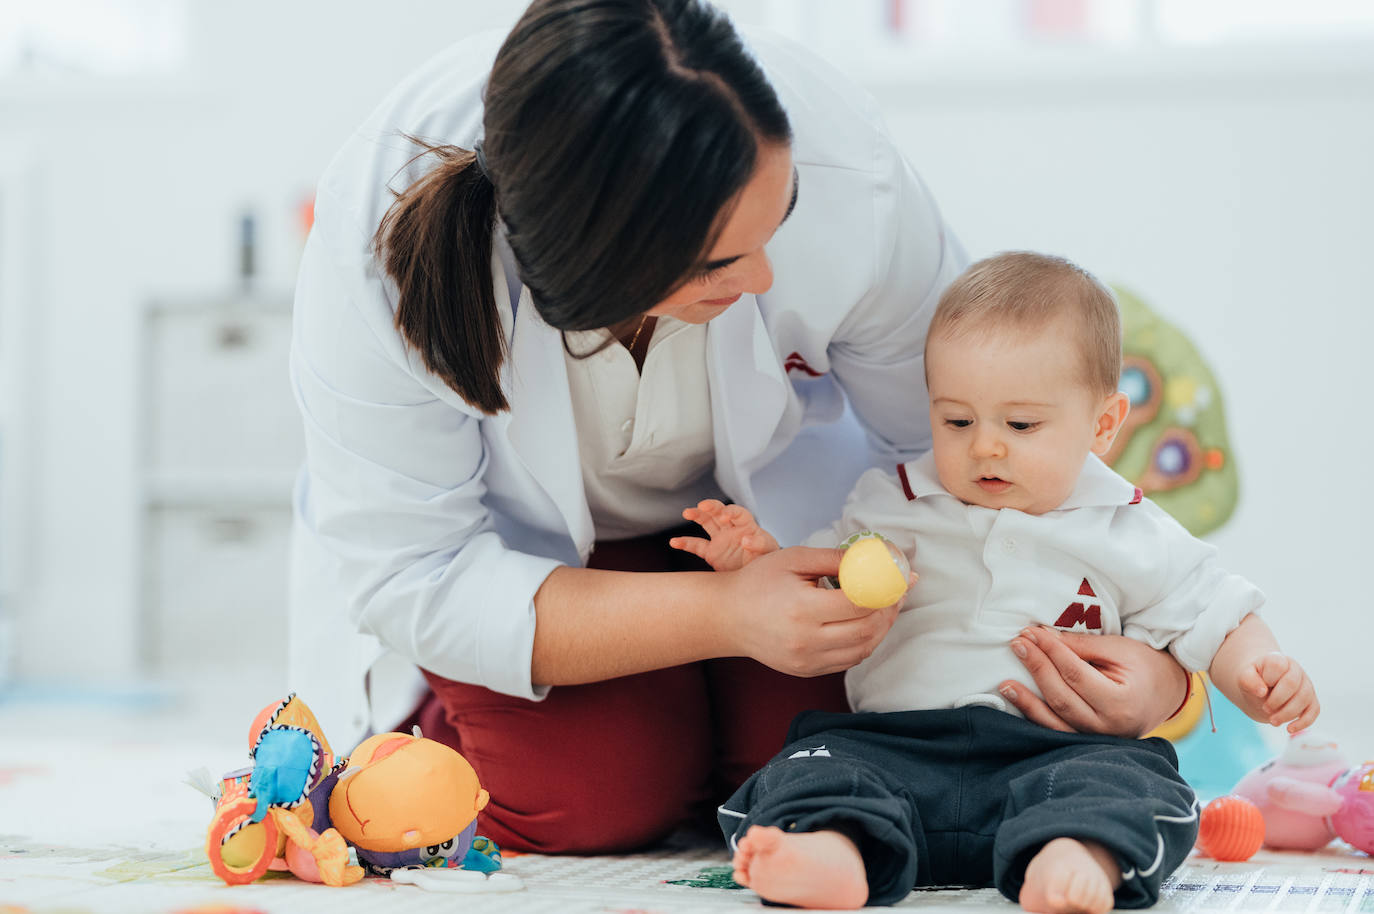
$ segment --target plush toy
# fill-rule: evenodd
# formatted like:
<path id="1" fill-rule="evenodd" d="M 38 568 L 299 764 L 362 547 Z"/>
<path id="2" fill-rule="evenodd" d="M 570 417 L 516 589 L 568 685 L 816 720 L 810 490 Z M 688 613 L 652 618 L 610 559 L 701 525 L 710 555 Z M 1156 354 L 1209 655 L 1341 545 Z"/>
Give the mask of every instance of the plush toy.
<path id="1" fill-rule="evenodd" d="M 329 812 L 333 824 L 355 849 L 359 862 L 373 875 L 388 875 L 393 869 L 418 866 L 460 868 L 474 842 L 477 814 L 490 800 L 487 791 L 481 788 L 474 770 L 459 753 L 442 743 L 397 733 L 384 733 L 366 739 L 352 752 L 329 799 Z M 423 785 L 423 789 L 398 790 L 398 785 Z"/>
<path id="2" fill-rule="evenodd" d="M 207 834 L 206 853 L 214 872 L 229 885 L 253 882 L 269 869 L 288 869 L 301 879 L 340 887 L 361 881 L 365 872 L 382 876 L 408 868 L 424 868 L 430 873 L 465 868 L 462 891 L 502 891 L 521 887 L 513 876 L 488 882 L 482 875 L 500 868 L 500 850 L 489 840 L 475 835 L 476 816 L 489 800 L 471 766 L 454 749 L 416 735 L 385 733 L 366 739 L 348 759 L 336 759 L 312 711 L 293 694 L 263 710 L 254 721 L 248 738 L 254 766 L 230 773 L 220 780 L 214 815 Z M 405 878 L 394 881 L 456 890 L 433 879 Z M 350 846 L 361 866 L 352 864 Z"/>
<path id="3" fill-rule="evenodd" d="M 249 754 L 255 765 L 229 773 L 221 779 L 216 808 L 207 836 L 206 852 L 213 871 L 228 884 L 244 884 L 260 878 L 269 868 L 290 869 L 301 878 L 333 885 L 347 885 L 361 880 L 364 871 L 350 864 L 346 842 L 328 823 L 328 796 L 344 763 L 337 761 L 312 711 L 293 695 L 264 709 L 254 720 L 249 733 Z"/>
<path id="4" fill-rule="evenodd" d="M 1340 800 L 1340 807 L 1328 816 L 1328 823 L 1337 837 L 1367 854 L 1374 855 L 1374 760 L 1349 769 L 1337 777 L 1331 785 L 1331 790 Z"/>
<path id="5" fill-rule="evenodd" d="M 1327 845 L 1335 835 L 1326 819 L 1342 806 L 1341 798 L 1329 787 L 1335 779 L 1347 770 L 1348 764 L 1335 743 L 1320 736 L 1313 731 L 1305 731 L 1292 737 L 1280 756 L 1263 764 L 1243 777 L 1231 792 L 1251 800 L 1260 810 L 1265 822 L 1265 846 L 1275 849 L 1314 850 Z"/>
<path id="6" fill-rule="evenodd" d="M 1118 286 L 1116 292 L 1123 323 L 1123 361 L 1120 388 L 1129 398 L 1131 409 L 1124 425 L 1104 459 L 1109 466 L 1141 488 L 1146 495 L 1198 537 L 1220 527 L 1234 511 L 1239 497 L 1238 473 L 1228 437 L 1220 387 L 1202 355 L 1184 333 L 1160 317 L 1139 298 Z"/>

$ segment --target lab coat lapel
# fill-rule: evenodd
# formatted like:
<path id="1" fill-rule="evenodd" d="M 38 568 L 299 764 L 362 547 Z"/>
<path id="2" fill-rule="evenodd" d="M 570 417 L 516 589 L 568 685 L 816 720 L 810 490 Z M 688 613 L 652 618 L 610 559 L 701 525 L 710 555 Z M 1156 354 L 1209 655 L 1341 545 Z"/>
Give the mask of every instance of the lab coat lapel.
<path id="1" fill-rule="evenodd" d="M 716 448 L 716 479 L 726 495 L 753 510 L 755 500 L 750 480 L 752 473 L 774 456 L 769 444 L 790 439 L 790 435 L 777 436 L 779 427 L 789 415 L 789 386 L 762 319 L 755 296 L 746 295 L 708 324 L 707 364 Z M 799 410 L 792 410 L 793 416 L 799 426 Z"/>
<path id="2" fill-rule="evenodd" d="M 561 333 L 541 320 L 531 302 L 529 290 L 523 287 L 512 320 L 504 279 L 497 281 L 496 297 L 509 343 L 509 356 L 501 372 L 510 407 L 507 437 L 517 457 L 559 510 L 575 544 L 584 552 L 593 541 L 593 526 L 582 480 L 578 446 Z"/>

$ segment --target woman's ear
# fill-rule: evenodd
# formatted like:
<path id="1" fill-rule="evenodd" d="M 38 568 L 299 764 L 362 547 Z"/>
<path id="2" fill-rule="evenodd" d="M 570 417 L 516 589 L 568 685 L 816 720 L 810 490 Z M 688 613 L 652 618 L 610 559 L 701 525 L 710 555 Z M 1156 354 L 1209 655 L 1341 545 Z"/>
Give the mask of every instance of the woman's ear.
<path id="1" fill-rule="evenodd" d="M 1102 402 L 1096 422 L 1093 443 L 1091 449 L 1093 453 L 1101 457 L 1108 453 L 1117 435 L 1121 431 L 1130 408 L 1129 399 L 1126 394 L 1118 391 L 1106 397 Z"/>

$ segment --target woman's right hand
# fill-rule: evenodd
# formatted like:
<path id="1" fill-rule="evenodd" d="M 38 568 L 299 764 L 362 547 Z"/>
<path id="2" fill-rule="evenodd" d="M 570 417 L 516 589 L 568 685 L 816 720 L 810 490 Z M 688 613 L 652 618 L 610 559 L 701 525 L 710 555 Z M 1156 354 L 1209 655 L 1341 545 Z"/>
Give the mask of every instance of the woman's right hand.
<path id="1" fill-rule="evenodd" d="M 841 591 L 817 586 L 819 577 L 837 574 L 842 550 L 804 547 L 792 547 L 763 555 L 737 571 L 718 573 L 723 585 L 716 621 L 724 655 L 747 656 L 787 675 L 811 677 L 847 670 L 871 655 L 896 620 L 898 605 L 872 611 L 855 606 Z"/>

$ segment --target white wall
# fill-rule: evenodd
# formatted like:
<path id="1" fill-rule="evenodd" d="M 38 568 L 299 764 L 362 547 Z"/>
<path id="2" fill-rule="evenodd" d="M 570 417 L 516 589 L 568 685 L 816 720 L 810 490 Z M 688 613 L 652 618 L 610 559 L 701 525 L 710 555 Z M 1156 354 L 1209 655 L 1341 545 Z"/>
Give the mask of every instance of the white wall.
<path id="1" fill-rule="evenodd" d="M 1224 384 L 1244 491 L 1240 511 L 1215 539 L 1232 567 L 1252 577 L 1271 594 L 1273 624 L 1289 647 L 1315 669 L 1340 737 L 1374 755 L 1358 703 L 1366 598 L 1357 573 L 1371 540 L 1360 525 L 1365 459 L 1374 440 L 1359 403 L 1374 294 L 1364 273 L 1374 242 L 1374 66 L 1367 48 L 1357 55 L 1206 54 L 1140 61 L 1122 53 L 1078 66 L 1057 57 L 903 62 L 901 72 L 863 67 L 898 136 L 974 254 L 1018 246 L 1063 252 L 1111 281 L 1128 285 L 1193 336 Z M 509 24 L 520 3 L 407 0 L 389 5 L 311 0 L 217 4 L 195 0 L 194 73 L 169 85 L 91 90 L 0 91 L 0 119 L 7 141 L 27 145 L 39 160 L 34 369 L 23 395 L 34 411 L 32 555 L 21 625 L 20 673 L 32 678 L 129 676 L 137 672 L 136 442 L 138 309 L 148 297 L 213 294 L 232 285 L 237 214 L 246 206 L 259 214 L 262 284 L 288 292 L 295 263 L 294 207 L 342 139 L 399 76 L 473 27 Z M 775 4 L 740 1 L 729 5 L 745 19 L 764 18 Z"/>
<path id="2" fill-rule="evenodd" d="M 261 288 L 289 295 L 300 242 L 295 233 L 296 206 L 342 141 L 395 82 L 420 62 L 469 30 L 510 25 L 520 9 L 517 3 L 447 3 L 406 0 L 389 5 L 384 19 L 375 4 L 359 2 L 215 3 L 192 0 L 192 72 L 171 82 L 19 88 L 0 86 L 0 119 L 6 137 L 27 145 L 39 158 L 41 213 L 32 244 L 39 260 L 31 386 L 23 392 L 35 420 L 31 567 L 25 572 L 17 673 L 32 678 L 79 676 L 98 680 L 131 675 L 137 670 L 138 553 L 136 544 L 140 309 L 149 298 L 210 298 L 234 289 L 238 216 L 246 207 L 257 214 Z"/>

